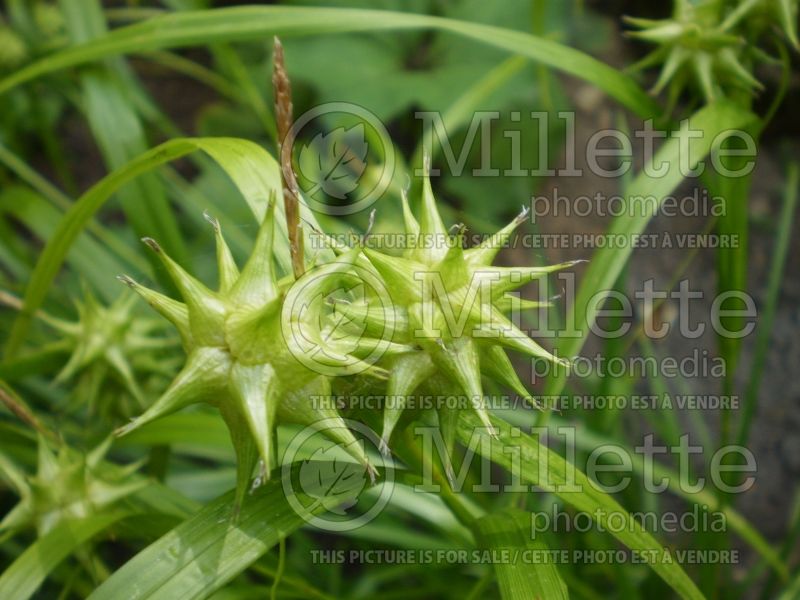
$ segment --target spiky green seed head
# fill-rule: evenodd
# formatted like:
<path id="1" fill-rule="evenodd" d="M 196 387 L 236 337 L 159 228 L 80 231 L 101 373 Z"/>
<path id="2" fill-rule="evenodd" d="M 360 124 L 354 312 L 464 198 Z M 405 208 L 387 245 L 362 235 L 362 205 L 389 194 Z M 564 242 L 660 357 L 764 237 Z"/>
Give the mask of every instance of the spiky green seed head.
<path id="1" fill-rule="evenodd" d="M 67 321 L 42 314 L 43 320 L 60 334 L 60 343 L 70 353 L 69 358 L 55 378 L 55 382 L 76 381 L 77 388 L 81 390 L 80 402 L 83 406 L 96 407 L 101 396 L 113 396 L 118 407 L 127 403 L 120 401 L 120 394 L 128 396 L 134 400 L 140 410 L 146 406 L 145 396 L 139 382 L 152 376 L 171 376 L 173 372 L 164 361 L 154 359 L 152 352 L 174 348 L 178 341 L 165 330 L 163 322 L 156 318 L 134 318 L 134 303 L 137 299 L 136 295 L 125 291 L 109 307 L 100 303 L 87 286 L 83 286 L 82 300 L 76 301 L 78 321 Z M 128 417 L 131 413 L 130 408 L 121 412 Z"/>
<path id="2" fill-rule="evenodd" d="M 491 266 L 496 254 L 526 217 L 526 212 L 478 247 L 463 249 L 463 228 L 453 236 L 444 226 L 426 176 L 419 220 L 413 215 L 405 198 L 403 207 L 407 235 L 418 239 L 403 256 L 392 256 L 359 244 L 354 249 L 334 244 L 335 258 L 306 270 L 302 277 L 277 279 L 273 263 L 274 201 L 264 217 L 251 255 L 241 272 L 233 260 L 217 221 L 209 219 L 216 234 L 219 287 L 213 291 L 185 271 L 151 239 L 144 240 L 158 255 L 182 296 L 182 303 L 142 286 L 127 277 L 122 279 L 178 328 L 187 354 L 186 364 L 167 391 L 146 412 L 120 431 L 120 435 L 196 402 L 207 402 L 218 408 L 230 431 L 238 461 L 237 507 L 250 482 L 257 459 L 262 465 L 260 480 L 266 479 L 275 460 L 276 423 L 311 425 L 324 420 L 343 423 L 341 427 L 325 432 L 370 470 L 364 451 L 330 403 L 313 403 L 313 398 L 329 396 L 334 386 L 359 388 L 366 377 L 392 397 L 404 398 L 427 386 L 442 393 L 463 395 L 491 432 L 491 424 L 484 403 L 482 378 L 490 377 L 532 401 L 506 354 L 507 349 L 565 364 L 529 337 L 507 314 L 513 308 L 538 308 L 540 303 L 519 301 L 513 290 L 571 264 L 509 268 Z M 445 409 L 438 412 L 442 433 L 451 451 L 459 412 Z M 383 432 L 384 451 L 403 410 L 402 402 L 385 410 Z"/>
<path id="3" fill-rule="evenodd" d="M 237 508 L 249 486 L 256 463 L 260 460 L 261 470 L 258 481 L 266 480 L 276 460 L 276 426 L 279 422 L 311 425 L 319 421 L 340 422 L 342 427 L 326 428 L 326 433 L 340 443 L 372 474 L 365 452 L 333 408 L 313 404 L 312 398 L 330 395 L 330 378 L 360 371 L 380 376 L 381 370 L 352 356 L 353 346 L 345 339 L 331 339 L 326 330 L 325 306 L 319 301 L 330 288 L 343 281 L 357 255 L 357 250 L 324 265 L 323 277 L 313 269 L 298 281 L 277 278 L 274 266 L 273 245 L 275 225 L 273 200 L 260 227 L 252 253 L 240 272 L 215 220 L 208 217 L 216 235 L 219 289 L 211 290 L 167 256 L 154 240 L 145 237 L 144 242 L 158 255 L 181 295 L 181 302 L 146 288 L 126 277 L 121 279 L 177 327 L 187 355 L 186 364 L 166 392 L 143 414 L 118 432 L 123 434 L 194 403 L 205 402 L 218 408 L 229 429 L 237 457 Z"/>
<path id="4" fill-rule="evenodd" d="M 752 57 L 748 53 L 748 46 L 745 42 L 746 15 L 735 13 L 727 3 L 715 0 L 696 3 L 683 0 L 676 3 L 673 18 L 658 20 L 626 18 L 626 22 L 638 29 L 628 35 L 658 47 L 638 63 L 634 68 L 644 68 L 661 65 L 661 72 L 653 88 L 654 94 L 668 88 L 671 102 L 675 102 L 683 90 L 689 87 L 696 87 L 708 103 L 738 90 L 753 93 L 764 87 L 752 74 Z M 751 3 L 748 12 L 755 10 L 757 6 Z"/>
<path id="5" fill-rule="evenodd" d="M 418 220 L 412 213 L 407 200 L 403 198 L 406 234 L 410 240 L 416 240 L 402 256 L 393 256 L 366 247 L 363 252 L 391 291 L 395 307 L 390 316 L 396 341 L 406 349 L 385 356 L 380 363 L 389 373 L 387 393 L 395 402 L 384 412 L 383 441 L 387 448 L 390 437 L 404 410 L 402 398 L 411 396 L 419 388 L 435 388 L 438 393 L 463 395 L 491 432 L 491 425 L 484 401 L 482 379 L 489 378 L 509 387 L 525 399 L 533 400 L 519 379 L 506 353 L 507 349 L 567 365 L 566 361 L 557 358 L 529 337 L 507 314 L 513 303 L 510 294 L 515 290 L 552 272 L 572 266 L 573 262 L 544 267 L 492 267 L 495 257 L 527 215 L 526 211 L 480 246 L 464 250 L 462 241 L 463 227 L 458 227 L 454 235 L 447 230 L 439 214 L 428 177 L 424 180 L 421 212 Z M 445 406 L 439 410 L 439 422 L 444 438 L 452 448 L 457 417 L 453 409 Z M 380 330 L 384 325 L 385 311 L 361 312 L 368 331 Z M 540 307 L 537 302 L 527 302 L 526 308 Z"/>
<path id="6" fill-rule="evenodd" d="M 41 537 L 65 521 L 96 515 L 110 509 L 124 498 L 143 488 L 148 483 L 146 479 L 134 476 L 141 464 L 134 464 L 122 467 L 103 461 L 112 441 L 110 437 L 86 455 L 64 445 L 54 454 L 45 440 L 40 437 L 38 444 L 38 467 L 35 476 L 26 476 L 4 457 L 0 457 L 0 469 L 19 495 L 21 500 L 5 517 L 0 524 L 0 531 L 34 527 Z"/>
<path id="7" fill-rule="evenodd" d="M 0 23 L 0 70 L 10 70 L 16 68 L 28 58 L 28 49 L 23 39 L 12 29 L 6 25 Z"/>
<path id="8" fill-rule="evenodd" d="M 64 19 L 58 5 L 45 2 L 37 2 L 33 7 L 33 17 L 36 25 L 42 35 L 48 37 L 54 36 L 60 33 L 64 30 Z"/>

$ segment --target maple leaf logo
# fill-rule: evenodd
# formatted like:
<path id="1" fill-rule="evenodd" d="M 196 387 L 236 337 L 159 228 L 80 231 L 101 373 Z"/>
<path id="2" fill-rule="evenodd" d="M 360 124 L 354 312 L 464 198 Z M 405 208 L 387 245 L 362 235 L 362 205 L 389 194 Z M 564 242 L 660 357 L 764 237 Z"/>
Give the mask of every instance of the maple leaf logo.
<path id="1" fill-rule="evenodd" d="M 303 177 L 313 184 L 311 188 L 305 191 L 306 195 L 313 196 L 320 191 L 332 198 L 345 200 L 348 194 L 355 190 L 365 170 L 368 145 L 366 141 L 364 124 L 360 123 L 348 129 L 341 127 L 326 133 L 320 132 L 307 144 L 302 147 L 298 159 L 298 167 Z"/>
<path id="2" fill-rule="evenodd" d="M 307 496 L 316 499 L 310 510 L 315 510 L 320 505 L 329 511 L 341 516 L 345 516 L 348 509 L 355 505 L 359 495 L 366 485 L 367 479 L 367 471 L 363 465 L 345 460 L 335 456 L 335 445 L 316 450 L 309 460 L 303 461 L 299 473 L 299 482 L 302 490 Z"/>

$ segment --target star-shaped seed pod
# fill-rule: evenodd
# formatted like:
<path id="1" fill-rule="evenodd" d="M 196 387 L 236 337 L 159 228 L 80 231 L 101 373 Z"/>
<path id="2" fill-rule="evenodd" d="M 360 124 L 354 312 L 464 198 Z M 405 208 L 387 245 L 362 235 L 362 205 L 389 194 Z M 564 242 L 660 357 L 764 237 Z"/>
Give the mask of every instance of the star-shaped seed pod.
<path id="1" fill-rule="evenodd" d="M 219 224 L 210 218 L 216 235 L 219 288 L 214 292 L 189 274 L 166 254 L 154 240 L 145 237 L 145 242 L 159 257 L 183 298 L 183 303 L 144 287 L 124 275 L 121 279 L 178 328 L 187 354 L 186 364 L 165 393 L 143 414 L 117 433 L 123 435 L 145 424 L 195 403 L 206 402 L 218 408 L 229 429 L 237 458 L 237 489 L 235 507 L 239 508 L 257 462 L 261 460 L 260 481 L 266 479 L 275 461 L 275 429 L 278 422 L 311 425 L 323 421 L 334 426 L 324 428 L 326 435 L 341 445 L 374 476 L 363 448 L 356 440 L 334 408 L 314 404 L 312 398 L 330 396 L 330 377 L 355 372 L 382 375 L 382 370 L 349 355 L 347 342 L 326 339 L 318 297 L 339 277 L 349 270 L 357 251 L 338 257 L 326 266 L 325 277 L 315 278 L 312 270 L 297 282 L 290 278 L 278 281 L 273 265 L 274 197 L 259 228 L 252 254 L 240 272 L 223 237 Z M 301 291 L 292 296 L 292 306 L 286 306 L 287 292 L 293 289 Z M 311 352 L 325 349 L 311 360 L 301 360 Z"/>
<path id="2" fill-rule="evenodd" d="M 484 405 L 482 378 L 488 377 L 510 388 L 524 398 L 533 401 L 517 375 L 504 349 L 510 349 L 567 365 L 567 361 L 555 357 L 523 332 L 506 314 L 513 309 L 538 308 L 541 303 L 521 300 L 510 292 L 532 281 L 576 264 L 572 262 L 543 267 L 496 267 L 492 263 L 515 229 L 527 216 L 526 210 L 507 226 L 479 246 L 464 250 L 462 237 L 463 227 L 455 237 L 449 234 L 438 212 L 428 176 L 423 183 L 422 207 L 419 222 L 411 212 L 407 199 L 402 198 L 407 239 L 415 241 L 402 256 L 392 256 L 365 246 L 362 251 L 392 293 L 395 310 L 388 314 L 396 342 L 409 349 L 386 355 L 380 363 L 390 373 L 386 393 L 394 402 L 385 411 L 382 437 L 385 447 L 404 409 L 403 401 L 424 383 L 435 384 L 445 393 L 466 395 L 484 424 L 492 430 L 488 413 Z M 368 336 L 386 328 L 387 312 L 367 306 L 342 305 L 341 310 L 365 323 Z M 450 452 L 454 443 L 458 411 L 443 407 L 439 411 L 440 429 Z"/>
<path id="3" fill-rule="evenodd" d="M 800 6 L 800 0 L 765 0 L 763 3 L 770 19 L 778 23 L 784 34 L 796 51 L 800 49 L 800 39 L 798 39 L 797 23 Z"/>
<path id="4" fill-rule="evenodd" d="M 17 67 L 28 58 L 28 49 L 23 39 L 10 27 L 0 20 L 0 71 L 12 70 Z"/>
<path id="5" fill-rule="evenodd" d="M 176 347 L 177 341 L 173 336 L 164 335 L 164 323 L 154 318 L 131 318 L 137 296 L 127 291 L 119 296 L 110 306 L 103 306 L 87 287 L 83 286 L 82 300 L 76 302 L 78 320 L 74 322 L 58 319 L 43 313 L 39 316 L 62 335 L 62 342 L 71 351 L 70 358 L 55 378 L 55 383 L 80 378 L 81 402 L 93 407 L 109 379 L 113 379 L 135 400 L 140 409 L 146 406 L 145 397 L 138 382 L 146 375 L 155 373 L 163 375 L 172 374 L 163 361 L 155 360 L 152 355 L 153 351 L 170 349 Z M 120 395 L 117 387 L 115 396 Z"/>
<path id="6" fill-rule="evenodd" d="M 21 500 L 5 517 L 0 524 L 0 531 L 15 530 L 33 526 L 41 537 L 65 521 L 89 517 L 109 509 L 123 499 L 149 484 L 146 479 L 133 476 L 142 464 L 136 463 L 124 467 L 105 462 L 104 458 L 111 444 L 111 437 L 85 455 L 63 444 L 55 455 L 41 435 L 38 442 L 38 466 L 35 476 L 27 476 L 6 457 L 0 454 L 0 472 L 19 495 Z"/>
<path id="7" fill-rule="evenodd" d="M 656 49 L 635 65 L 633 69 L 642 69 L 662 64 L 660 75 L 653 88 L 654 93 L 659 93 L 669 85 L 671 104 L 675 101 L 683 89 L 693 84 L 698 86 L 706 101 L 710 102 L 735 90 L 750 92 L 762 89 L 763 85 L 752 75 L 751 58 L 743 56 L 747 49 L 740 27 L 746 13 L 755 7 L 754 3 L 742 3 L 741 7 L 728 10 L 728 4 L 717 0 L 698 2 L 680 0 L 675 3 L 673 18 L 656 20 L 627 17 L 626 21 L 640 30 L 629 34 L 633 37 L 657 45 Z"/>

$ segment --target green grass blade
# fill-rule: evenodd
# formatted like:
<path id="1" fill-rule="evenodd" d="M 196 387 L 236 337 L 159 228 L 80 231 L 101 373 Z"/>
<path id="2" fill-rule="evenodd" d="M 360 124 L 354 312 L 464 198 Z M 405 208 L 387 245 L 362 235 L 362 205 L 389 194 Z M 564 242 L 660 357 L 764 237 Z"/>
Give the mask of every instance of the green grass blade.
<path id="1" fill-rule="evenodd" d="M 666 442 L 672 446 L 678 445 L 682 429 L 674 408 L 665 409 L 655 408 L 644 412 L 644 417 L 653 429 Z M 661 399 L 668 397 L 670 393 L 669 387 L 663 374 L 659 372 L 652 377 L 647 377 L 647 384 L 652 394 Z M 649 337 L 642 335 L 637 342 L 641 354 L 645 359 L 660 360 L 661 356 Z"/>
<path id="2" fill-rule="evenodd" d="M 510 562 L 500 561 L 494 562 L 494 568 L 502 598 L 507 600 L 537 598 L 558 600 L 569 598 L 567 588 L 556 567 L 552 562 L 530 563 L 523 558 L 522 553 L 526 551 L 541 553 L 547 552 L 547 546 L 540 539 L 530 540 L 530 514 L 517 509 L 509 509 L 501 512 L 489 514 L 475 522 L 476 536 L 481 547 L 487 550 L 510 551 Z"/>
<path id="3" fill-rule="evenodd" d="M 236 524 L 232 524 L 233 491 L 204 506 L 202 510 L 138 554 L 117 571 L 89 597 L 93 600 L 115 600 L 119 598 L 134 600 L 163 598 L 164 600 L 206 598 L 248 567 L 282 539 L 305 523 L 288 502 L 284 493 L 281 480 L 276 477 L 247 497 Z"/>
<path id="4" fill-rule="evenodd" d="M 221 42 L 265 39 L 270 35 L 298 35 L 406 29 L 435 29 L 455 33 L 521 55 L 592 83 L 644 118 L 661 113 L 659 106 L 632 78 L 582 52 L 547 39 L 516 31 L 478 24 L 416 14 L 369 10 L 266 6 L 262 7 L 239 7 L 169 14 L 117 29 L 100 39 L 56 53 L 21 69 L 0 82 L 0 93 L 47 73 L 116 55 Z"/>
<path id="5" fill-rule="evenodd" d="M 267 101 L 261 93 L 238 53 L 230 46 L 226 44 L 221 44 L 211 48 L 211 52 L 219 66 L 219 70 L 231 80 L 234 86 L 239 92 L 242 102 L 251 109 L 264 129 L 265 133 L 273 140 L 277 140 L 275 118 Z"/>
<path id="6" fill-rule="evenodd" d="M 790 584 L 786 587 L 777 600 L 796 600 L 800 595 L 800 572 L 794 578 Z"/>
<path id="7" fill-rule="evenodd" d="M 756 551 L 782 580 L 788 579 L 788 567 L 775 549 L 747 519 L 728 504 L 723 504 L 713 491 L 706 489 L 695 492 L 686 490 L 680 483 L 680 473 L 654 460 L 652 468 L 652 478 L 657 481 L 664 480 L 668 482 L 668 491 L 690 503 L 706 506 L 709 511 L 719 511 L 723 513 L 730 531 L 736 534 Z M 614 445 L 620 448 L 630 457 L 633 472 L 644 477 L 645 470 L 644 457 L 633 450 L 606 436 L 599 435 L 582 426 L 571 425 L 576 427 L 575 438 L 577 448 L 587 453 L 605 445 Z M 555 418 L 550 422 L 550 427 L 567 425 L 565 421 Z M 526 416 L 521 418 L 515 418 L 511 422 L 527 425 L 529 418 Z"/>
<path id="8" fill-rule="evenodd" d="M 480 106 L 497 90 L 501 88 L 510 81 L 522 70 L 526 63 L 520 56 L 514 56 L 504 61 L 488 72 L 473 85 L 464 92 L 442 115 L 442 121 L 445 129 L 451 133 L 459 130 L 468 123 Z M 420 140 L 412 155 L 411 166 L 415 168 L 422 168 L 424 143 Z M 432 153 L 431 160 L 435 158 L 440 148 L 438 136 L 432 136 Z"/>
<path id="9" fill-rule="evenodd" d="M 667 165 L 667 173 L 661 177 L 652 177 L 643 171 L 632 181 L 626 194 L 627 198 L 636 197 L 655 198 L 659 204 L 684 180 L 680 165 L 686 151 L 681 145 L 688 146 L 688 167 L 693 168 L 708 155 L 717 136 L 727 130 L 743 128 L 754 120 L 755 116 L 730 103 L 722 102 L 704 107 L 687 120 L 685 126 L 692 130 L 703 131 L 703 136 L 681 141 L 675 137 L 670 138 L 651 159 L 654 166 Z M 606 246 L 595 252 L 587 268 L 571 310 L 571 320 L 579 334 L 562 340 L 557 348 L 561 357 L 575 357 L 580 351 L 601 305 L 593 301 L 596 293 L 610 290 L 633 252 L 633 243 L 617 247 Z M 622 215 L 614 219 L 607 233 L 611 236 L 620 236 L 630 241 L 632 237 L 642 233 L 657 209 L 652 202 L 646 202 L 646 208 L 634 216 Z M 548 380 L 545 395 L 557 395 L 563 388 L 567 376 L 562 371 Z"/>
<path id="10" fill-rule="evenodd" d="M 673 557 L 665 559 L 666 549 L 633 518 L 616 500 L 593 485 L 586 475 L 530 436 L 518 431 L 512 435 L 512 427 L 504 421 L 492 419 L 499 436 L 491 439 L 490 451 L 486 458 L 509 470 L 519 468 L 519 476 L 521 480 L 554 494 L 578 510 L 586 512 L 629 549 L 639 553 L 651 568 L 680 596 L 687 599 L 701 599 L 705 597 Z M 469 445 L 473 432 L 482 427 L 478 417 L 471 414 L 462 413 L 457 436 L 462 443 Z M 625 517 L 626 527 L 609 527 L 608 516 L 615 513 Z M 566 491 L 561 489 L 568 481 L 580 487 L 580 492 Z M 540 475 L 540 463 L 546 466 L 547 481 L 543 481 Z M 512 458 L 509 448 L 519 449 L 519 460 Z M 488 445 L 479 444 L 477 450 L 484 451 Z"/>
<path id="11" fill-rule="evenodd" d="M 794 162 L 788 166 L 786 184 L 786 191 L 780 217 L 778 221 L 779 226 L 769 273 L 765 306 L 759 322 L 753 362 L 744 400 L 744 408 L 737 437 L 737 444 L 746 445 L 749 435 L 749 430 L 755 414 L 761 380 L 780 291 L 785 267 L 798 196 L 800 181 L 800 164 Z"/>
<path id="12" fill-rule="evenodd" d="M 150 423 L 119 439 L 115 445 L 120 448 L 143 446 L 171 445 L 173 454 L 186 454 L 211 460 L 229 463 L 233 462 L 233 448 L 227 428 L 217 414 L 198 411 L 192 412 L 179 412 Z"/>
<path id="13" fill-rule="evenodd" d="M 63 211 L 68 210 L 72 203 L 72 199 L 67 196 L 26 163 L 23 159 L 17 156 L 0 143 L 0 162 L 41 195 L 59 209 Z M 139 272 L 144 273 L 148 272 L 149 267 L 147 262 L 144 258 L 127 247 L 107 229 L 97 222 L 92 222 L 88 227 L 90 232 L 101 242 Z"/>
<path id="14" fill-rule="evenodd" d="M 109 60 L 102 69 L 85 71 L 80 76 L 83 95 L 82 106 L 94 137 L 101 151 L 106 166 L 110 169 L 119 168 L 149 147 L 142 123 L 131 100 L 132 94 L 129 83 L 120 75 L 126 72 L 127 66 L 121 58 Z M 171 211 L 164 189 L 155 175 L 145 175 L 119 191 L 126 218 L 139 236 L 150 236 L 156 238 L 171 256 L 180 262 L 185 262 L 187 254 L 175 217 Z M 99 0 L 60 0 L 66 24 L 73 43 L 80 44 L 103 37 L 107 31 Z"/>
<path id="15" fill-rule="evenodd" d="M 99 243 L 87 235 L 88 227 L 76 240 L 71 250 L 65 258 L 68 264 L 82 274 L 104 300 L 110 302 L 118 296 L 121 291 L 115 286 L 109 286 L 108 281 L 124 269 L 123 265 Z M 38 238 L 45 241 L 52 237 L 62 217 L 59 211 L 35 192 L 20 186 L 10 186 L 0 191 L 0 211 L 13 216 Z"/>
<path id="16" fill-rule="evenodd" d="M 13 324 L 6 347 L 6 359 L 12 358 L 25 339 L 33 313 L 41 306 L 71 246 L 98 210 L 121 186 L 163 164 L 200 149 L 208 154 L 224 169 L 234 182 L 252 211 L 260 222 L 266 210 L 270 197 L 281 189 L 278 164 L 265 150 L 251 141 L 227 138 L 179 138 L 160 145 L 146 152 L 104 178 L 84 194 L 64 216 L 40 256 L 25 292 L 24 300 L 25 308 Z M 288 271 L 290 264 L 287 244 L 276 244 L 276 255 L 281 265 Z M 286 235 L 285 218 L 282 211 L 276 211 L 276 216 L 284 240 Z M 301 212 L 303 220 L 312 224 L 316 222 L 312 212 L 305 207 Z M 307 243 L 305 248 L 313 248 L 313 244 Z"/>
<path id="17" fill-rule="evenodd" d="M 116 512 L 92 517 L 77 521 L 68 521 L 54 529 L 30 545 L 0 576 L 0 597 L 18 600 L 25 600 L 33 595 L 52 570 L 74 552 L 80 546 L 127 515 L 123 512 Z"/>

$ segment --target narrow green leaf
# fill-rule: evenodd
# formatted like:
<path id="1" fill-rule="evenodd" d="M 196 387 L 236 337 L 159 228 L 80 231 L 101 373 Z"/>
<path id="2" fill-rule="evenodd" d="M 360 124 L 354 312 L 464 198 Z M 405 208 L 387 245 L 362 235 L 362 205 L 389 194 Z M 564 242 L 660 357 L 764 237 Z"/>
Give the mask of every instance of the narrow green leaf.
<path id="1" fill-rule="evenodd" d="M 777 600 L 796 600 L 800 595 L 800 572 L 794 578 L 790 584 L 786 587 Z"/>
<path id="2" fill-rule="evenodd" d="M 66 558 L 72 554 L 77 548 L 105 529 L 129 514 L 124 512 L 115 512 L 107 514 L 89 517 L 82 520 L 64 522 L 28 547 L 0 577 L 0 597 L 24 600 L 31 597 L 50 573 Z"/>
<path id="3" fill-rule="evenodd" d="M 484 457 L 510 470 L 517 470 L 521 480 L 554 494 L 570 505 L 594 518 L 619 541 L 630 549 L 640 554 L 644 561 L 680 596 L 687 599 L 700 599 L 705 598 L 694 583 L 666 549 L 633 518 L 616 500 L 593 485 L 587 476 L 564 459 L 530 436 L 518 431 L 512 433 L 512 426 L 494 417 L 492 421 L 498 435 L 490 438 L 490 444 L 478 444 L 477 452 L 490 451 Z M 457 434 L 462 443 L 469 445 L 474 432 L 483 426 L 473 414 L 463 411 Z M 623 515 L 626 520 L 626 527 L 610 526 L 608 522 L 610 514 Z M 518 459 L 513 458 L 509 448 L 519 449 Z M 581 491 L 564 491 L 564 487 L 573 487 L 572 483 Z"/>
<path id="4" fill-rule="evenodd" d="M 177 138 L 151 149 L 105 177 L 83 195 L 64 216 L 40 256 L 25 292 L 25 309 L 17 318 L 12 327 L 6 347 L 6 359 L 12 358 L 19 349 L 26 336 L 32 315 L 42 304 L 71 246 L 103 204 L 125 183 L 163 164 L 198 150 L 206 152 L 224 169 L 234 182 L 258 221 L 262 221 L 271 194 L 281 189 L 278 166 L 274 159 L 261 147 L 251 141 L 228 138 Z M 276 256 L 286 271 L 290 270 L 290 261 L 287 244 L 276 244 Z M 282 211 L 275 211 L 283 241 L 286 237 L 285 218 Z M 304 206 L 301 211 L 302 219 L 315 225 L 316 221 L 310 210 Z M 313 244 L 307 243 L 306 248 L 313 248 Z"/>
<path id="5" fill-rule="evenodd" d="M 531 514 L 517 509 L 508 509 L 501 512 L 489 514 L 475 522 L 476 535 L 480 546 L 485 549 L 495 551 L 509 551 L 508 561 L 503 557 L 499 557 L 493 564 L 501 593 L 503 599 L 538 600 L 556 600 L 569 598 L 567 588 L 554 563 L 544 560 L 540 563 L 527 560 L 522 553 L 530 551 L 545 554 L 549 548 L 539 539 L 531 540 Z"/>
<path id="6" fill-rule="evenodd" d="M 246 498 L 236 524 L 232 524 L 233 491 L 204 506 L 202 510 L 141 552 L 119 569 L 89 597 L 93 600 L 113 600 L 124 598 L 129 600 L 181 598 L 185 600 L 208 597 L 245 569 L 285 537 L 305 523 L 290 505 L 284 493 L 280 477 L 275 477 Z M 301 503 L 308 499 L 298 492 Z M 318 510 L 323 510 L 323 502 L 317 502 Z"/>
<path id="7" fill-rule="evenodd" d="M 233 461 L 233 451 L 229 434 L 224 422 L 218 414 L 198 411 L 176 413 L 150 423 L 117 440 L 114 444 L 118 447 L 171 445 L 174 453 L 185 454 L 228 463 Z"/>
<path id="8" fill-rule="evenodd" d="M 406 29 L 435 29 L 455 33 L 524 56 L 592 83 L 644 118 L 662 112 L 656 102 L 627 75 L 586 54 L 548 39 L 497 27 L 409 13 L 369 10 L 266 6 L 262 7 L 239 7 L 168 14 L 115 30 L 102 38 L 80 46 L 66 49 L 23 68 L 0 82 L 0 93 L 32 79 L 51 72 L 115 55 L 221 42 L 264 39 L 271 35 L 315 34 Z"/>
<path id="9" fill-rule="evenodd" d="M 120 291 L 117 286 L 108 286 L 109 278 L 125 270 L 126 266 L 114 258 L 103 246 L 89 236 L 87 228 L 76 240 L 74 246 L 64 259 L 87 280 L 105 301 L 110 302 L 119 296 Z M 34 191 L 24 187 L 11 185 L 0 191 L 0 211 L 12 215 L 22 223 L 38 238 L 46 241 L 52 237 L 63 215 Z"/>
<path id="10" fill-rule="evenodd" d="M 519 56 L 513 56 L 498 65 L 487 73 L 472 86 L 463 93 L 442 115 L 442 121 L 446 130 L 452 132 L 458 130 L 471 119 L 475 112 L 495 90 L 501 88 L 510 81 L 520 72 L 525 65 L 523 58 Z M 411 163 L 413 167 L 421 168 L 423 164 L 423 144 L 421 139 L 413 153 Z M 439 150 L 439 137 L 433 135 L 432 160 Z"/>
<path id="11" fill-rule="evenodd" d="M 0 162 L 28 185 L 61 211 L 68 210 L 73 200 L 67 196 L 18 156 L 0 143 Z M 139 254 L 129 248 L 107 229 L 99 223 L 95 221 L 88 226 L 90 232 L 102 243 L 128 264 L 135 268 L 137 272 L 146 273 L 149 268 L 146 260 Z"/>
<path id="12" fill-rule="evenodd" d="M 797 203 L 800 192 L 800 164 L 792 162 L 787 172 L 786 189 L 781 214 L 778 221 L 778 230 L 768 280 L 766 302 L 758 325 L 754 356 L 744 402 L 744 409 L 739 426 L 736 444 L 746 445 L 749 437 L 749 430 L 757 408 L 760 385 L 769 344 L 786 262 Z"/>
<path id="13" fill-rule="evenodd" d="M 713 490 L 688 491 L 681 484 L 679 473 L 655 460 L 652 466 L 652 478 L 657 481 L 664 480 L 668 481 L 668 490 L 674 494 L 690 503 L 705 507 L 709 511 L 718 511 L 723 513 L 730 531 L 738 535 L 758 553 L 782 580 L 788 580 L 788 568 L 774 548 L 747 519 L 728 504 L 723 504 Z M 575 438 L 577 448 L 588 453 L 599 447 L 612 444 L 620 448 L 632 459 L 631 464 L 633 472 L 641 476 L 645 475 L 645 458 L 630 448 L 620 445 L 619 441 L 598 434 L 577 424 Z M 555 418 L 550 422 L 550 427 L 566 425 L 565 421 Z M 521 422 L 528 423 L 527 415 Z"/>
<path id="14" fill-rule="evenodd" d="M 614 219 L 607 234 L 614 237 L 619 236 L 627 240 L 628 244 L 604 246 L 592 256 L 572 307 L 570 323 L 574 325 L 577 335 L 562 339 L 558 346 L 559 356 L 568 358 L 576 356 L 580 351 L 601 306 L 595 296 L 609 292 L 633 252 L 634 245 L 631 241 L 633 237 L 642 233 L 662 202 L 684 179 L 685 167 L 694 168 L 711 152 L 713 144 L 720 141 L 718 136 L 725 131 L 744 128 L 757 117 L 729 102 L 720 102 L 703 108 L 684 122 L 682 129 L 700 131 L 703 135 L 689 139 L 672 137 L 657 151 L 651 161 L 654 168 L 666 168 L 665 174 L 659 177 L 651 176 L 643 170 L 631 183 L 625 196 L 629 198 L 654 198 L 657 202 L 646 202 L 644 211 L 631 211 L 632 216 L 626 213 Z M 561 371 L 548 380 L 544 395 L 558 395 L 563 388 L 567 376 Z"/>
<path id="15" fill-rule="evenodd" d="M 102 68 L 82 72 L 80 78 L 83 97 L 82 108 L 107 167 L 112 170 L 121 167 L 150 146 L 146 138 L 143 125 L 131 99 L 133 93 L 129 81 L 123 76 L 129 68 L 122 58 L 109 59 Z M 141 177 L 118 192 L 127 219 L 139 236 L 154 236 L 175 259 L 185 263 L 186 252 L 182 238 L 161 182 L 153 174 Z M 71 39 L 74 44 L 86 43 L 103 37 L 107 30 L 99 0 L 61 0 L 61 7 Z"/>

